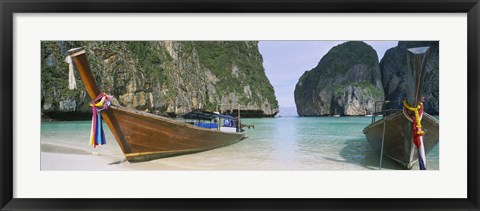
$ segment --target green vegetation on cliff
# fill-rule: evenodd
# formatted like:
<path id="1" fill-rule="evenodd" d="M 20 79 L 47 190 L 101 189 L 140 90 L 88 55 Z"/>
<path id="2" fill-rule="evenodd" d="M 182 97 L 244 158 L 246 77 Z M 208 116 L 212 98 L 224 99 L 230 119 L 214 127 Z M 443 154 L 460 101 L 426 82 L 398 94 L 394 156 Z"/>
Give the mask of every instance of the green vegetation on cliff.
<path id="1" fill-rule="evenodd" d="M 345 74 L 353 65 L 358 64 L 362 64 L 367 65 L 368 68 L 375 68 L 378 64 L 378 58 L 376 53 L 374 49 L 370 46 L 360 41 L 353 41 L 344 43 L 333 48 L 321 59 L 320 63 L 323 63 L 323 65 L 331 65 L 332 70 L 328 71 L 318 71 L 319 74 Z"/>
<path id="2" fill-rule="evenodd" d="M 264 72 L 262 64 L 263 60 L 261 55 L 258 50 L 252 50 L 253 48 L 257 48 L 257 42 L 224 42 L 219 41 L 215 42 L 190 42 L 191 45 L 198 53 L 199 58 L 207 68 L 211 70 L 221 80 L 216 84 L 219 89 L 229 92 L 235 92 L 240 96 L 240 103 L 245 104 L 247 101 L 252 100 L 256 103 L 262 103 L 262 98 L 266 97 L 273 107 L 278 107 L 278 103 L 274 94 L 274 90 Z M 238 89 L 234 84 L 245 85 L 249 85 L 252 87 L 258 87 L 259 93 L 252 95 L 252 99 L 249 99 L 243 95 L 243 90 Z M 241 76 L 237 76 L 234 69 L 241 69 L 245 74 Z"/>
<path id="3" fill-rule="evenodd" d="M 383 95 L 383 92 L 375 87 L 373 84 L 365 82 L 354 82 L 356 83 L 345 84 L 338 86 L 335 87 L 335 91 L 336 95 L 341 95 L 346 87 L 357 87 L 361 88 L 363 94 L 367 95 L 372 94 L 376 96 L 380 96 Z"/>
<path id="4" fill-rule="evenodd" d="M 139 66 L 149 78 L 154 78 L 160 80 L 162 83 L 167 78 L 165 71 L 161 65 L 163 59 L 168 60 L 166 61 L 171 61 L 171 58 L 169 58 L 168 54 L 162 54 L 162 51 L 157 51 L 155 48 L 155 43 L 151 42 L 139 41 L 131 41 L 125 42 L 127 48 L 131 53 L 132 57 L 136 59 L 136 62 Z"/>

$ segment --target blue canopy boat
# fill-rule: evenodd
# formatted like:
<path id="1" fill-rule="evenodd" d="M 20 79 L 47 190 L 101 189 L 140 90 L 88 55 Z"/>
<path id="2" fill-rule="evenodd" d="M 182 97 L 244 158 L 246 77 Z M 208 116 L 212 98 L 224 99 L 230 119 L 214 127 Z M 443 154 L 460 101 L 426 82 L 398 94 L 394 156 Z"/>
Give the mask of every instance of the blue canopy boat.
<path id="1" fill-rule="evenodd" d="M 240 127 L 239 120 L 233 116 L 216 113 L 205 111 L 193 111 L 180 116 L 185 119 L 188 123 L 199 127 L 216 130 L 224 132 L 232 132 L 234 133 L 239 132 L 243 132 L 243 129 Z"/>

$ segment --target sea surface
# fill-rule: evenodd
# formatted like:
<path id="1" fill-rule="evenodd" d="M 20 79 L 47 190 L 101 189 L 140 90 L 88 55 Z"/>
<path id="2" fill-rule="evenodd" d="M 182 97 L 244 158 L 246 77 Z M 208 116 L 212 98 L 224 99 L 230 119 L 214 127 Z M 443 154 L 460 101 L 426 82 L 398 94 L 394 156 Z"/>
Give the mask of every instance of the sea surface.
<path id="1" fill-rule="evenodd" d="M 88 144 L 91 121 L 75 121 L 41 122 L 41 170 L 48 170 L 250 170 L 254 171 L 275 170 L 379 170 L 380 153 L 372 148 L 368 143 L 362 131 L 371 121 L 371 117 L 278 117 L 276 118 L 242 118 L 242 123 L 255 125 L 254 129 L 247 129 L 247 139 L 229 146 L 204 152 L 160 159 L 141 163 L 130 163 L 126 161 L 119 147 L 108 128 L 104 125 L 107 140 L 107 144 L 94 148 Z M 429 170 L 439 170 L 439 144 L 427 156 L 427 166 Z M 385 157 L 382 166 L 382 170 L 389 170 L 402 169 L 399 165 Z M 413 169 L 418 169 L 417 163 Z"/>

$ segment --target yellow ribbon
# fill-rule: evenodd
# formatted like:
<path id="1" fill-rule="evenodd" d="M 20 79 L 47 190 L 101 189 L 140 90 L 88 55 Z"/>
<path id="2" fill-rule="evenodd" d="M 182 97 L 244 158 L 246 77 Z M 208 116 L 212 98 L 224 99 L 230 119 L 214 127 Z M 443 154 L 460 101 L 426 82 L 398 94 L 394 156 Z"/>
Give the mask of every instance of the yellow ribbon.
<path id="1" fill-rule="evenodd" d="M 99 107 L 103 106 L 106 98 L 105 96 L 103 97 L 102 97 L 101 101 L 95 104 L 95 107 Z M 93 106 L 91 102 L 90 105 L 91 106 Z"/>
<path id="2" fill-rule="evenodd" d="M 411 111 L 415 113 L 415 121 L 417 125 L 418 131 L 417 129 L 417 134 L 419 135 L 423 135 L 424 133 L 424 131 L 420 128 L 422 128 L 421 121 L 419 113 L 419 111 L 423 105 L 422 101 L 417 107 L 413 107 L 408 104 L 406 100 L 404 100 L 403 105 L 404 103 L 404 107 Z"/>
<path id="3" fill-rule="evenodd" d="M 94 124 L 94 120 L 92 117 L 91 128 L 91 132 L 89 141 L 90 145 L 95 145 L 94 136 L 94 129 L 95 131 Z"/>

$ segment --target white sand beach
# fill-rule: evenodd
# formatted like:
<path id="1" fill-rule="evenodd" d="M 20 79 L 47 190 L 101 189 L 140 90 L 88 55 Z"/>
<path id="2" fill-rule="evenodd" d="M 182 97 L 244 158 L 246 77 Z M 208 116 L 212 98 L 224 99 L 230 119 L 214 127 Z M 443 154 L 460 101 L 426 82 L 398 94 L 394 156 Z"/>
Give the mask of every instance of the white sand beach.
<path id="1" fill-rule="evenodd" d="M 115 171 L 130 170 L 181 170 L 185 168 L 163 164 L 160 162 L 155 162 L 129 163 L 122 154 L 104 154 L 94 151 L 90 152 L 85 150 L 51 143 L 41 143 L 41 170 L 62 171 L 106 171 L 111 170 Z"/>

